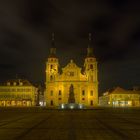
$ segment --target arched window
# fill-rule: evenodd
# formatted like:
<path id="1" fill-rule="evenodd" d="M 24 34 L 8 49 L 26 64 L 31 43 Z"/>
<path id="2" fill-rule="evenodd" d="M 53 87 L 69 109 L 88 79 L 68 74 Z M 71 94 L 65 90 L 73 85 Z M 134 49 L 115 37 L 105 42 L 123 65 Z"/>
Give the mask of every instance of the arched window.
<path id="1" fill-rule="evenodd" d="M 85 90 L 82 90 L 82 94 L 84 97 L 85 93 Z"/>
<path id="2" fill-rule="evenodd" d="M 61 90 L 59 90 L 59 95 L 61 95 Z"/>
<path id="3" fill-rule="evenodd" d="M 50 105 L 53 106 L 53 100 L 51 100 Z"/>
<path id="4" fill-rule="evenodd" d="M 90 64 L 90 69 L 93 69 L 93 64 Z"/>
<path id="5" fill-rule="evenodd" d="M 50 66 L 51 70 L 53 67 L 52 63 Z"/>
<path id="6" fill-rule="evenodd" d="M 90 96 L 93 96 L 93 90 L 90 91 Z"/>
<path id="7" fill-rule="evenodd" d="M 53 81 L 53 76 L 51 74 L 50 79 L 50 81 Z"/>

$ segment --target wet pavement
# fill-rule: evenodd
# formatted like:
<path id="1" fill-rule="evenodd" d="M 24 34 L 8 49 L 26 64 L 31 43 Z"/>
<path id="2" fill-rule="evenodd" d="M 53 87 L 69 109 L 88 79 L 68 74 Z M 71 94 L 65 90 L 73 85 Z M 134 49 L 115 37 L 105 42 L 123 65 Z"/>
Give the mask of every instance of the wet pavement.
<path id="1" fill-rule="evenodd" d="M 124 108 L 126 109 L 97 108 L 93 110 L 48 110 L 44 108 L 0 108 L 0 140 L 127 140 L 133 139 L 140 140 L 140 109 L 136 108 L 130 108 L 132 109 Z"/>

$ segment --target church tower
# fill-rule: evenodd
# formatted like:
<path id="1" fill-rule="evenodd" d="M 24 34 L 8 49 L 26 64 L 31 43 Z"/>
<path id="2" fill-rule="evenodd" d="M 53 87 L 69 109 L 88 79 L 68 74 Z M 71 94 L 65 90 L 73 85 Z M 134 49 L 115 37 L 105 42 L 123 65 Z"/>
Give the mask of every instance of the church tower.
<path id="1" fill-rule="evenodd" d="M 45 95 L 46 101 L 46 106 L 51 107 L 55 106 L 56 105 L 54 97 L 56 96 L 56 86 L 54 86 L 55 84 L 55 82 L 58 76 L 58 71 L 59 63 L 58 59 L 56 55 L 56 49 L 54 39 L 54 34 L 52 34 L 52 44 L 50 49 L 50 53 L 46 63 L 46 91 Z"/>
<path id="2" fill-rule="evenodd" d="M 91 35 L 89 32 L 89 42 L 87 50 L 87 55 L 85 59 L 84 66 L 86 77 L 87 75 L 88 84 L 89 104 L 89 105 L 93 106 L 91 105 L 96 106 L 98 103 L 98 82 L 97 71 L 98 73 L 97 67 L 97 63 L 96 59 L 93 54 L 93 49 Z"/>
<path id="3" fill-rule="evenodd" d="M 56 49 L 54 39 L 54 32 L 52 35 L 52 45 L 50 49 L 50 54 L 47 61 L 46 66 L 46 82 L 54 82 L 58 74 L 58 68 L 59 64 L 58 59 L 56 55 Z"/>

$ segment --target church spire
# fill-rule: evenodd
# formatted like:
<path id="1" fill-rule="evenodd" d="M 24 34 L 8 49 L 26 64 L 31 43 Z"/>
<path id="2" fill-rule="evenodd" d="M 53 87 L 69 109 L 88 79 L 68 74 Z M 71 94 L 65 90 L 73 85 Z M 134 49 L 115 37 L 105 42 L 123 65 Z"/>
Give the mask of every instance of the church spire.
<path id="1" fill-rule="evenodd" d="M 55 44 L 54 33 L 52 33 L 52 38 L 51 42 L 52 40 L 51 44 L 50 53 L 50 57 L 56 57 L 56 49 Z"/>
<path id="2" fill-rule="evenodd" d="M 92 42 L 92 37 L 90 32 L 89 35 L 89 42 L 87 50 L 87 57 L 93 57 L 93 53 Z"/>
<path id="3" fill-rule="evenodd" d="M 51 43 L 52 47 L 55 47 L 55 42 L 54 37 L 54 33 L 52 33 L 52 45 Z"/>

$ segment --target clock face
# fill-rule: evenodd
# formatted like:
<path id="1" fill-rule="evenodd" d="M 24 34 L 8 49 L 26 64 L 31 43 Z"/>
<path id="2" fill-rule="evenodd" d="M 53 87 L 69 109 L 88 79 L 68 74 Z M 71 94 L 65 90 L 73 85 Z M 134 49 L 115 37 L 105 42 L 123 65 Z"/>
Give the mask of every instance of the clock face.
<path id="1" fill-rule="evenodd" d="M 51 73 L 55 73 L 56 69 L 51 69 L 50 71 Z"/>

